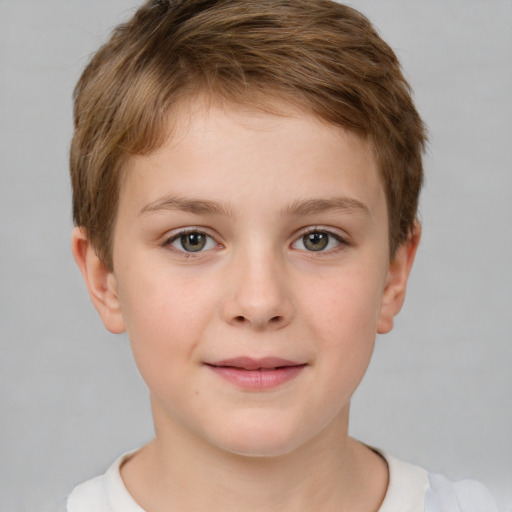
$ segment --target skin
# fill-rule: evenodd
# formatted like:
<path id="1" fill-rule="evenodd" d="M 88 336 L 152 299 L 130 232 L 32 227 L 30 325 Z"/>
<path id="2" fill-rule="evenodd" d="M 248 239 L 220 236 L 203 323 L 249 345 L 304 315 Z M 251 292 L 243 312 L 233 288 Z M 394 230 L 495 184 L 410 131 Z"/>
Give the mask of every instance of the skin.
<path id="1" fill-rule="evenodd" d="M 156 437 L 123 465 L 121 474 L 130 493 L 145 510 L 210 510 L 213 502 L 221 510 L 266 510 L 377 511 L 387 489 L 387 465 L 377 454 L 348 437 L 349 401 L 368 367 L 377 333 L 388 333 L 403 302 L 407 281 L 420 236 L 418 225 L 390 262 L 386 198 L 374 157 L 366 142 L 341 128 L 327 124 L 306 113 L 281 105 L 284 116 L 198 102 L 183 107 L 172 135 L 156 153 L 132 158 L 123 180 L 113 240 L 113 272 L 99 261 L 82 228 L 74 229 L 72 247 L 92 299 L 107 329 L 116 333 L 128 331 L 136 364 L 150 390 Z M 284 358 L 303 365 L 296 377 L 277 387 L 260 390 L 245 390 L 214 373 L 208 363 L 239 356 Z M 182 242 L 183 228 L 207 236 L 203 251 L 187 252 Z M 328 243 L 324 249 L 313 251 L 304 236 L 308 232 L 319 233 Z"/>

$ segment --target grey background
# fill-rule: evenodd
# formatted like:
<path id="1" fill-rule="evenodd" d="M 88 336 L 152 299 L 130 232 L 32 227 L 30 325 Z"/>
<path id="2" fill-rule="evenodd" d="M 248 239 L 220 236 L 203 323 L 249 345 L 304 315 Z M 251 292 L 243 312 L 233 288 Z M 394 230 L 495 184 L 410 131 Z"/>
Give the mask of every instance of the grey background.
<path id="1" fill-rule="evenodd" d="M 431 142 L 426 161 L 427 181 L 421 204 L 424 233 L 406 304 L 393 333 L 380 338 L 368 376 L 353 400 L 352 434 L 393 454 L 453 478 L 471 476 L 485 482 L 495 494 L 502 510 L 512 510 L 512 265 L 512 0 L 356 0 L 351 3 L 370 17 L 401 58 L 421 112 L 430 128 Z M 71 133 L 71 90 L 89 56 L 114 25 L 131 14 L 135 0 L 0 0 L 0 435 L 0 511 L 54 511 L 75 484 L 103 471 L 119 453 L 139 446 L 153 435 L 146 390 L 133 365 L 126 338 L 107 334 L 90 304 L 69 250 L 70 194 L 67 173 L 67 154 Z"/>

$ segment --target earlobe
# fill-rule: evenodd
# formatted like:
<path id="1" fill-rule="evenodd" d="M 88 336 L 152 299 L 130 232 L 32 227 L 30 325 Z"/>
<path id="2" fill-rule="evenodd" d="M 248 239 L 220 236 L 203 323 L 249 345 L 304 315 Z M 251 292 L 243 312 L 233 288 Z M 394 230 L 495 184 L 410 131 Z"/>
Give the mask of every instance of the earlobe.
<path id="1" fill-rule="evenodd" d="M 377 330 L 378 334 L 385 334 L 392 330 L 393 326 L 394 318 L 400 310 L 404 302 L 405 298 L 407 284 L 421 236 L 421 227 L 419 223 L 415 222 L 413 229 L 408 238 L 397 250 L 395 255 L 389 266 L 388 277 L 382 299 Z"/>
<path id="2" fill-rule="evenodd" d="M 123 317 L 118 296 L 117 284 L 115 276 L 100 260 L 91 244 L 86 232 L 84 228 L 74 227 L 72 234 L 72 240 L 71 245 L 74 258 L 82 274 L 92 302 L 99 314 L 105 326 L 110 332 L 118 334 L 124 332 L 126 328 Z"/>

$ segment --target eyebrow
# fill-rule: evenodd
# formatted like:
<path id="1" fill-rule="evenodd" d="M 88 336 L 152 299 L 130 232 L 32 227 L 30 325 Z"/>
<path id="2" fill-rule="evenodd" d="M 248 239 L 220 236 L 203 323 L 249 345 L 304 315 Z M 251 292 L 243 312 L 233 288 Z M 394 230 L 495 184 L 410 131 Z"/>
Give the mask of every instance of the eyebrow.
<path id="1" fill-rule="evenodd" d="M 338 211 L 346 213 L 358 213 L 369 214 L 369 208 L 363 203 L 353 198 L 339 197 L 332 198 L 312 198 L 294 201 L 289 205 L 281 210 L 281 215 L 304 216 L 333 211 Z M 229 217 L 234 215 L 232 209 L 224 204 L 216 201 L 203 199 L 189 198 L 174 196 L 166 196 L 146 205 L 139 211 L 138 215 L 140 216 L 146 213 L 164 210 L 178 210 L 199 215 L 204 214 L 212 214 L 221 215 Z"/>
<path id="2" fill-rule="evenodd" d="M 284 215 L 288 215 L 303 216 L 327 212 L 336 211 L 347 213 L 358 213 L 369 214 L 370 212 L 369 208 L 363 203 L 356 199 L 344 197 L 334 197 L 332 198 L 314 198 L 294 201 L 290 205 L 283 209 L 281 213 Z"/>
<path id="3" fill-rule="evenodd" d="M 178 210 L 199 215 L 202 214 L 215 214 L 227 216 L 232 216 L 231 210 L 222 203 L 215 201 L 202 199 L 188 198 L 173 196 L 166 196 L 144 206 L 139 212 L 139 216 L 149 212 L 153 212 L 163 210 Z"/>

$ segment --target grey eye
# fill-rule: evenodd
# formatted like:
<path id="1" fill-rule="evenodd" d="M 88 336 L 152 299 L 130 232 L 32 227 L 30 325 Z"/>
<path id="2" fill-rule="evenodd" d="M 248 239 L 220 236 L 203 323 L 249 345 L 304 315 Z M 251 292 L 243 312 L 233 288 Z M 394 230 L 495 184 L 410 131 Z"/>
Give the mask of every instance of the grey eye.
<path id="1" fill-rule="evenodd" d="M 334 250 L 347 243 L 338 235 L 330 231 L 316 230 L 312 230 L 299 237 L 292 245 L 292 248 L 310 252 L 326 252 Z"/>
<path id="2" fill-rule="evenodd" d="M 329 242 L 329 234 L 324 232 L 310 232 L 302 237 L 303 244 L 306 249 L 310 251 L 322 251 L 328 246 Z"/>
<path id="3" fill-rule="evenodd" d="M 204 234 L 198 233 L 188 233 L 180 237 L 180 242 L 183 249 L 189 252 L 194 252 L 201 251 L 205 247 L 207 238 Z"/>
<path id="4" fill-rule="evenodd" d="M 169 241 L 169 245 L 170 245 L 179 251 L 191 253 L 215 248 L 217 245 L 213 238 L 204 233 L 197 231 L 192 231 L 179 234 Z"/>

